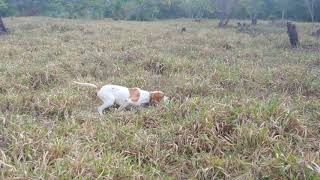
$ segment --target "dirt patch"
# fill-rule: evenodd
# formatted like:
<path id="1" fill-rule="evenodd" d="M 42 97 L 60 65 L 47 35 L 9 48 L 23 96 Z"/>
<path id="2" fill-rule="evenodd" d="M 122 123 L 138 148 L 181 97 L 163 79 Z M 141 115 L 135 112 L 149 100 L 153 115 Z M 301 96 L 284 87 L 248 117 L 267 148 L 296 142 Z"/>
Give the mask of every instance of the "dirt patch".
<path id="1" fill-rule="evenodd" d="M 144 65 L 144 70 L 151 72 L 155 74 L 162 74 L 167 70 L 167 66 L 164 64 L 159 62 L 155 62 L 149 61 L 150 62 L 146 62 Z"/>
<path id="2" fill-rule="evenodd" d="M 59 82 L 59 78 L 54 74 L 49 72 L 35 72 L 37 73 L 30 74 L 29 85 L 28 85 L 31 89 L 36 90 L 40 89 L 45 86 L 50 86 L 58 82 Z"/>
<path id="3" fill-rule="evenodd" d="M 157 128 L 160 127 L 159 123 L 154 119 L 150 117 L 144 117 L 143 120 L 143 127 L 147 129 L 153 128 Z"/>
<path id="4" fill-rule="evenodd" d="M 125 50 L 123 47 L 122 49 L 122 58 L 124 62 L 129 63 L 136 62 L 136 61 L 144 59 L 145 55 L 144 57 L 144 54 L 138 51 L 132 50 Z"/>

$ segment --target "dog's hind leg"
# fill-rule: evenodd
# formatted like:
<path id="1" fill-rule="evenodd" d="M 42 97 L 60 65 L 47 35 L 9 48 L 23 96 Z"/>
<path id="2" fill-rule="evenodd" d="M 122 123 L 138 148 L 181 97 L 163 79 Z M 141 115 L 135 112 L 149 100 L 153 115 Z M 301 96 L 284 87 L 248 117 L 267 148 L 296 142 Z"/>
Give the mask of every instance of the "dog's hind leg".
<path id="1" fill-rule="evenodd" d="M 98 111 L 100 115 L 103 115 L 103 110 L 112 106 L 113 104 L 114 106 L 115 98 L 113 96 L 109 96 L 107 97 L 103 96 L 99 96 L 99 97 L 103 102 L 103 104 L 102 105 L 98 107 Z"/>

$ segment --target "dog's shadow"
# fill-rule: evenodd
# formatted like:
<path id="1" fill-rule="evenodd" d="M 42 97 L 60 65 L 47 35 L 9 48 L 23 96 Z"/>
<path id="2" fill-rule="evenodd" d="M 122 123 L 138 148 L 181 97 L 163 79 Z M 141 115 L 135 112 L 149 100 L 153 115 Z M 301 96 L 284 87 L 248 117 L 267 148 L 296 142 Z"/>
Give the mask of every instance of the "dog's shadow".
<path id="1" fill-rule="evenodd" d="M 144 103 L 146 104 L 143 104 L 139 106 L 130 105 L 122 109 L 120 109 L 120 105 L 118 105 L 116 104 L 109 108 L 105 109 L 103 113 L 105 114 L 109 112 L 120 112 L 118 111 L 127 112 L 135 112 L 137 113 L 147 109 L 147 108 L 152 107 L 154 107 L 148 103 Z"/>

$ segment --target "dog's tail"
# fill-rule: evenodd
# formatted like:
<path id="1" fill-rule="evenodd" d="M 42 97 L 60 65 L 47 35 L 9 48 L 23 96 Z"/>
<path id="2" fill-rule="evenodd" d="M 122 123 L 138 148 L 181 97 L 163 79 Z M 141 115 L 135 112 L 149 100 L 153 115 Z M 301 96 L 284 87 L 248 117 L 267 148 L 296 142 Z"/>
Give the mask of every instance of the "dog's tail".
<path id="1" fill-rule="evenodd" d="M 98 89 L 99 87 L 97 85 L 89 83 L 82 83 L 74 81 L 73 82 L 73 83 L 83 86 L 94 88 Z"/>

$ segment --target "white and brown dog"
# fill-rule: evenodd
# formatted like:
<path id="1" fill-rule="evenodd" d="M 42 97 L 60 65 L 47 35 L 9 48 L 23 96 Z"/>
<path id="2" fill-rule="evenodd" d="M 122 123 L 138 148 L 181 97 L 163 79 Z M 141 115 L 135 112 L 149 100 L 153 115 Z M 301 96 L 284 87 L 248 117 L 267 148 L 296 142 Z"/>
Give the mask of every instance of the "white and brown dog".
<path id="1" fill-rule="evenodd" d="M 139 89 L 140 88 L 129 88 L 121 86 L 108 84 L 109 85 L 102 86 L 101 88 L 93 84 L 89 83 L 82 83 L 73 81 L 77 84 L 83 86 L 95 88 L 97 89 L 97 96 L 103 101 L 102 105 L 98 107 L 98 111 L 100 115 L 102 115 L 104 110 L 105 109 L 110 107 L 114 105 L 120 105 L 119 110 L 130 107 L 141 107 L 143 106 L 157 104 L 163 101 L 167 101 L 170 99 L 161 91 L 151 91 L 151 92 Z"/>

